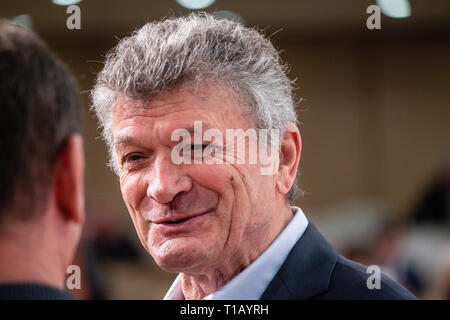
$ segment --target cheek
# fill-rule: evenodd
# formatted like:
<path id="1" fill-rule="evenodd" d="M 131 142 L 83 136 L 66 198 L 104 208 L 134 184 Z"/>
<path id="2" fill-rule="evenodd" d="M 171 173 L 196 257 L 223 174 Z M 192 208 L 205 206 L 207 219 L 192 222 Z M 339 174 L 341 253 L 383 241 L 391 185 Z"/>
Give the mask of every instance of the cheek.
<path id="1" fill-rule="evenodd" d="M 197 183 L 208 189 L 213 191 L 222 197 L 224 193 L 230 192 L 231 187 L 230 183 L 233 175 L 234 175 L 232 168 L 228 165 L 209 164 L 202 164 L 198 165 L 191 165 L 188 168 L 188 173 L 196 183 Z"/>
<path id="2" fill-rule="evenodd" d="M 224 171 L 222 175 L 214 176 L 215 184 L 221 187 L 221 208 L 223 228 L 227 232 L 228 246 L 239 246 L 243 237 L 251 222 L 251 218 L 253 215 L 253 210 L 254 206 L 252 198 L 251 183 L 247 178 L 250 172 L 248 172 L 246 167 L 237 165 L 228 165 L 228 168 Z"/>
<path id="3" fill-rule="evenodd" d="M 142 181 L 142 180 L 138 174 L 128 175 L 120 178 L 120 185 L 123 198 L 126 205 L 134 221 L 136 219 L 135 214 L 137 214 L 140 200 L 145 196 L 146 192 L 146 188 Z"/>
<path id="4" fill-rule="evenodd" d="M 138 209 L 141 200 L 145 196 L 146 192 L 145 185 L 141 182 L 143 181 L 138 174 L 133 174 L 135 175 L 130 175 L 120 178 L 120 183 L 122 195 L 139 238 L 142 244 L 146 250 L 150 252 L 148 244 L 148 237 L 149 225 L 143 218 L 140 214 Z"/>

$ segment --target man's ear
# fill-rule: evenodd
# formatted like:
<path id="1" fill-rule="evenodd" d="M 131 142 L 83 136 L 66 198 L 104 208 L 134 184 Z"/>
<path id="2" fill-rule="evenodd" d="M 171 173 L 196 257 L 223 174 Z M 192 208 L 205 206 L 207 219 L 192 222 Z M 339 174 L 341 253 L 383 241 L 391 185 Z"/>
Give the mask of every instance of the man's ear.
<path id="1" fill-rule="evenodd" d="M 80 134 L 71 134 L 56 160 L 54 166 L 54 190 L 56 198 L 56 203 L 59 213 L 62 214 L 64 219 L 67 219 L 79 224 L 83 224 L 85 219 L 84 206 L 84 187 L 83 183 L 84 167 L 84 155 L 82 138 Z"/>
<path id="2" fill-rule="evenodd" d="M 286 195 L 291 188 L 294 182 L 296 177 L 301 154 L 301 150 L 302 146 L 300 133 L 297 127 L 291 122 L 285 132 L 281 142 L 280 155 L 280 162 L 278 171 L 278 175 L 276 183 L 277 189 L 282 195 Z"/>

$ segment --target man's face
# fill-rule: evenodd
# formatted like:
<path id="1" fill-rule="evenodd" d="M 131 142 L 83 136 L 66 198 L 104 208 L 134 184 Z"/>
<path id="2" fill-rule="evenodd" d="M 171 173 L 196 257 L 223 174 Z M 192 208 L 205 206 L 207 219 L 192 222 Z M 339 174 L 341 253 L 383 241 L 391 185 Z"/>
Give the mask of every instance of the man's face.
<path id="1" fill-rule="evenodd" d="M 172 132 L 177 129 L 191 129 L 196 121 L 201 121 L 203 130 L 214 128 L 222 132 L 226 144 L 225 129 L 247 129 L 252 127 L 248 119 L 241 114 L 238 100 L 226 90 L 203 88 L 202 92 L 184 89 L 168 93 L 155 98 L 141 108 L 137 107 L 138 102 L 118 100 L 115 107 L 113 125 L 115 148 L 120 170 L 120 183 L 122 194 L 142 244 L 153 257 L 160 267 L 173 272 L 200 272 L 216 266 L 231 264 L 234 260 L 253 259 L 261 252 L 257 245 L 272 235 L 273 204 L 276 196 L 275 175 L 260 175 L 260 164 L 214 164 L 175 164 L 171 157 L 172 148 L 181 141 L 171 141 Z M 233 157 L 235 150 L 223 150 L 227 155 Z M 192 150 L 199 147 L 193 145 Z"/>

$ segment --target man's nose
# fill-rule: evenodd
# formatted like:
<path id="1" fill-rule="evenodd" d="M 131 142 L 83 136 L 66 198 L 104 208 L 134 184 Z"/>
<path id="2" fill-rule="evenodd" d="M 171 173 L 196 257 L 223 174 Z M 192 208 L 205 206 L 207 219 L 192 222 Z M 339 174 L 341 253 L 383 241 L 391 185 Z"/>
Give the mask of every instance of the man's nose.
<path id="1" fill-rule="evenodd" d="M 183 173 L 182 166 L 174 164 L 171 160 L 170 156 L 159 156 L 154 161 L 149 178 L 147 190 L 147 196 L 152 198 L 156 201 L 163 204 L 170 203 L 179 193 L 191 191 L 192 186 L 192 181 L 190 177 Z"/>

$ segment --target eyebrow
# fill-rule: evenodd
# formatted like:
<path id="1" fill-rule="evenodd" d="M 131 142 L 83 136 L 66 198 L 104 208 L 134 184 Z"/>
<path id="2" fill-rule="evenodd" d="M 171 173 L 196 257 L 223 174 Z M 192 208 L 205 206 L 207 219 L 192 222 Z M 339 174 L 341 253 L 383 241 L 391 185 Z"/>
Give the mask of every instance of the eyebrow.
<path id="1" fill-rule="evenodd" d="M 136 143 L 137 141 L 136 139 L 130 136 L 121 136 L 123 137 L 119 137 L 115 143 L 114 141 L 114 146 L 117 146 L 124 143 Z"/>
<path id="2" fill-rule="evenodd" d="M 202 131 L 204 131 L 199 133 L 203 134 L 206 131 L 212 128 L 211 126 L 210 126 L 206 123 L 202 123 Z M 186 129 L 189 133 L 194 134 L 195 132 L 195 128 L 194 126 L 190 126 L 186 128 L 183 129 Z"/>
<path id="3" fill-rule="evenodd" d="M 191 134 L 195 134 L 195 129 L 193 126 L 188 128 L 182 128 L 186 130 Z M 202 132 L 197 132 L 202 134 L 204 133 Z"/>
<path id="4" fill-rule="evenodd" d="M 114 141 L 114 146 L 116 147 L 120 145 L 125 143 L 129 143 L 133 144 L 140 145 L 140 144 L 137 139 L 136 139 L 131 136 L 126 136 L 119 136 L 115 142 Z M 211 128 L 208 124 L 202 123 L 202 130 L 203 132 L 196 132 L 203 135 L 204 132 L 205 131 Z M 188 131 L 191 134 L 195 134 L 195 128 L 194 126 L 190 126 L 186 128 L 181 128 L 179 129 L 184 129 Z"/>

